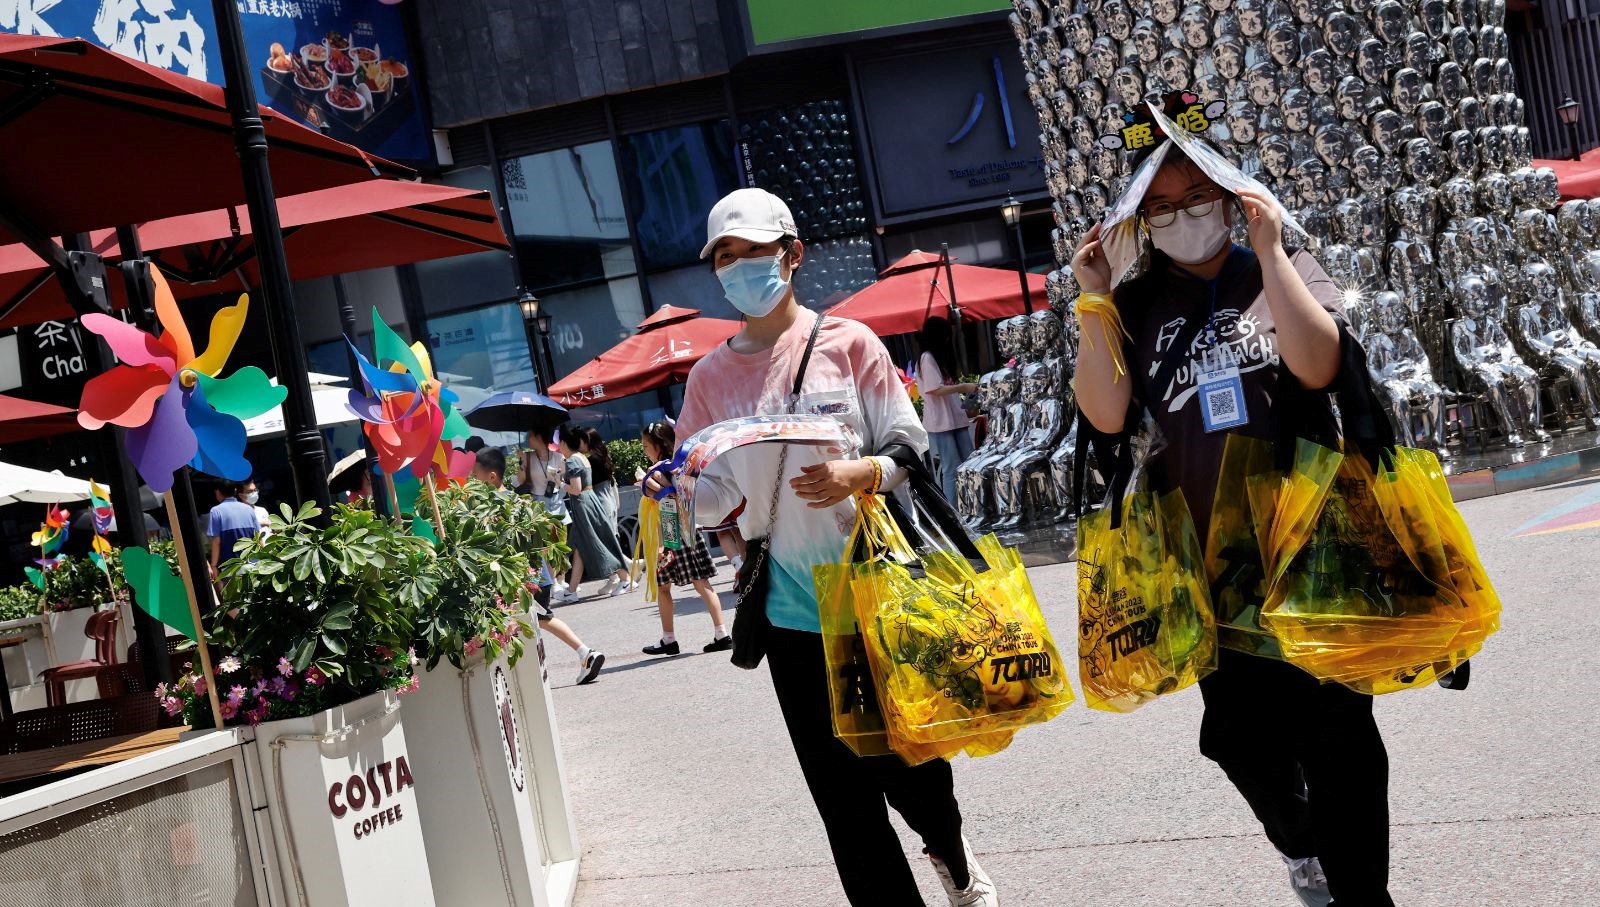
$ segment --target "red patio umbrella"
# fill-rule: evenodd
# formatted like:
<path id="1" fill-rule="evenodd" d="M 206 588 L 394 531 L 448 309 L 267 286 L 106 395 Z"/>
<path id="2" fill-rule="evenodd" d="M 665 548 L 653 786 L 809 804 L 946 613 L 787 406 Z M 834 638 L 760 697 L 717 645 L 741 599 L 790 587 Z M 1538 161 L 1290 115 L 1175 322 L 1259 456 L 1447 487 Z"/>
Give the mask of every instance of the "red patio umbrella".
<path id="1" fill-rule="evenodd" d="M 232 127 L 222 88 L 114 53 L 78 39 L 0 35 L 0 147 L 5 149 L 0 175 L 0 243 L 65 235 L 246 203 Z M 371 178 L 379 173 L 408 177 L 412 171 L 358 150 L 263 108 L 274 189 L 287 196 Z"/>
<path id="2" fill-rule="evenodd" d="M 623 397 L 684 381 L 694 363 L 719 344 L 725 342 L 741 329 L 742 323 L 731 320 L 701 317 L 698 309 L 665 305 L 638 325 L 639 331 L 551 386 L 548 394 L 570 409 Z"/>
<path id="3" fill-rule="evenodd" d="M 78 430 L 77 413 L 74 409 L 0 394 L 0 444 L 13 443 L 32 439 L 52 436 Z"/>
<path id="4" fill-rule="evenodd" d="M 300 280 L 508 247 L 488 192 L 394 180 L 370 180 L 277 199 L 291 276 Z M 221 293 L 236 293 L 258 284 L 249 214 L 241 207 L 173 217 L 142 224 L 137 229 L 145 254 L 163 270 L 178 299 Z M 60 285 L 41 260 L 21 244 L 0 247 L 0 328 L 74 317 Z M 104 230 L 91 235 L 92 248 L 114 261 L 118 253 L 115 231 Z M 124 305 L 122 281 L 108 281 L 114 306 Z"/>
<path id="5" fill-rule="evenodd" d="M 827 310 L 827 314 L 864 323 L 881 337 L 919 331 L 927 317 L 937 315 L 948 317 L 949 303 L 946 284 L 949 279 L 939 254 L 913 251 L 880 273 L 881 279 L 850 296 Z M 1017 275 L 1014 270 L 957 264 L 950 265 L 957 302 L 964 318 L 981 321 L 1000 319 L 1022 314 L 1026 311 Z M 1044 276 L 1030 273 L 1026 277 L 1036 308 L 1043 307 L 1046 296 Z"/>

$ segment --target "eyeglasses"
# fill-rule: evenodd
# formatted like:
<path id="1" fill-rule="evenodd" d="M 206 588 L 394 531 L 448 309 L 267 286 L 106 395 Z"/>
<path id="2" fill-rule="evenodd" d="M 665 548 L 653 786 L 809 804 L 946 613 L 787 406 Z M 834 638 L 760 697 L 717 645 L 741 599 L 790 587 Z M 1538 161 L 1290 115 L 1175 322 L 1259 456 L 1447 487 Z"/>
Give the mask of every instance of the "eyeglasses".
<path id="1" fill-rule="evenodd" d="M 1211 187 L 1190 194 L 1177 203 L 1161 202 L 1144 207 L 1142 211 L 1146 220 L 1151 227 L 1162 228 L 1172 224 L 1180 211 L 1188 216 L 1198 218 L 1209 216 L 1222 196 L 1222 190 L 1217 187 Z"/>

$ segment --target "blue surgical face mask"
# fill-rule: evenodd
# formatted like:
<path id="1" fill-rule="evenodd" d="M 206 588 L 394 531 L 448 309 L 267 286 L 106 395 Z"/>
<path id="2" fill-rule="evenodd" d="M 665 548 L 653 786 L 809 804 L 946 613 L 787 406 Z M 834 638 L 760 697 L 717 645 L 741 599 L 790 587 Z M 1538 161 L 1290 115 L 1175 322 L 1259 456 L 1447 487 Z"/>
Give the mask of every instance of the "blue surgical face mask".
<path id="1" fill-rule="evenodd" d="M 737 259 L 715 271 L 724 289 L 726 297 L 732 305 L 747 317 L 760 318 L 772 312 L 788 292 L 790 282 L 782 276 L 782 253 L 770 256 Z"/>

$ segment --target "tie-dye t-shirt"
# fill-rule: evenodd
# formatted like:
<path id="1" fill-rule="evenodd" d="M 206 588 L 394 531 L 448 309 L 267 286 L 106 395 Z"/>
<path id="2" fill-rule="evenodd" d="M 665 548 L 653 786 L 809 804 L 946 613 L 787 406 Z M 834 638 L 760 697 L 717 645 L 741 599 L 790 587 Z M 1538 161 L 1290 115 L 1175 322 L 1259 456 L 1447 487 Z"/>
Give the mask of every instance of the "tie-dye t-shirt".
<path id="1" fill-rule="evenodd" d="M 927 449 L 927 435 L 880 339 L 861 323 L 829 317 L 823 321 L 806 373 L 796 412 L 833 415 L 846 423 L 863 441 L 864 451 L 873 452 L 899 441 L 922 453 Z M 839 560 L 854 519 L 854 503 L 849 499 L 827 510 L 810 509 L 787 484 L 803 467 L 838 457 L 820 448 L 792 444 L 789 449 L 767 567 L 769 574 L 768 617 L 775 626 L 816 633 L 820 630 L 811 568 Z M 815 316 L 804 311 L 771 349 L 744 355 L 724 343 L 703 358 L 690 373 L 676 430 L 681 440 L 714 423 L 743 416 L 783 414 Z M 738 525 L 747 539 L 768 535 L 768 515 L 780 448 L 773 444 L 758 444 L 735 450 L 714 462 L 696 485 L 696 516 L 701 525 L 716 525 L 748 498 Z M 904 477 L 884 457 L 886 489 Z"/>

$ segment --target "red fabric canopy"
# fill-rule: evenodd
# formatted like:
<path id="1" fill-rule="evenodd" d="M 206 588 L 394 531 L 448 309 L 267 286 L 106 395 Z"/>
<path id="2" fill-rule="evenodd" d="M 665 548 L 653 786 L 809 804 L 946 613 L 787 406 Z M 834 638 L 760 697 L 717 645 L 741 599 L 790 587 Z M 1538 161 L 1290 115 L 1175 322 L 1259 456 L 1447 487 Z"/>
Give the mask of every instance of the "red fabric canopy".
<path id="1" fill-rule="evenodd" d="M 1600 197 L 1600 148 L 1596 148 L 1582 155 L 1579 160 L 1534 160 L 1534 168 L 1549 167 L 1555 171 L 1559 182 L 1562 201 Z"/>
<path id="2" fill-rule="evenodd" d="M 0 108 L 10 108 L 0 127 L 0 148 L 5 148 L 5 164 L 0 169 L 0 197 L 7 215 L 38 236 L 57 236 L 244 204 L 245 198 L 232 127 L 222 88 L 125 57 L 81 40 L 0 34 Z M 411 171 L 328 137 L 263 107 L 274 189 L 287 196 L 373 178 L 378 173 L 410 177 Z M 0 243 L 26 238 L 0 225 Z"/>
<path id="3" fill-rule="evenodd" d="M 607 401 L 684 381 L 695 362 L 719 344 L 725 342 L 741 329 L 742 323 L 730 320 L 700 317 L 697 309 L 664 306 L 639 325 L 639 331 L 551 386 L 548 394 L 570 409 Z"/>
<path id="4" fill-rule="evenodd" d="M 0 444 L 13 443 L 32 439 L 52 436 L 78 430 L 77 410 L 0 394 Z"/>
<path id="5" fill-rule="evenodd" d="M 827 314 L 862 322 L 880 336 L 917 332 L 929 316 L 949 317 L 948 277 L 938 254 L 914 251 L 884 270 L 880 280 L 850 296 L 827 310 Z M 964 318 L 982 321 L 1005 318 L 1025 313 L 1026 309 L 1016 271 L 952 263 L 954 293 Z M 1044 276 L 1030 273 L 1026 277 L 1035 310 L 1048 307 Z"/>
<path id="6" fill-rule="evenodd" d="M 396 265 L 508 247 L 488 192 L 392 180 L 368 180 L 358 183 L 277 199 L 291 277 L 297 280 Z M 143 250 L 163 269 L 178 299 L 221 293 L 236 293 L 259 284 L 248 212 L 241 207 L 179 216 L 142 224 L 138 230 Z M 75 317 L 56 279 L 40 260 L 21 243 L 0 247 L 0 328 Z M 90 236 L 93 248 L 113 260 L 118 256 L 115 232 L 103 229 Z M 123 306 L 122 281 L 114 277 L 108 281 L 115 305 Z"/>

